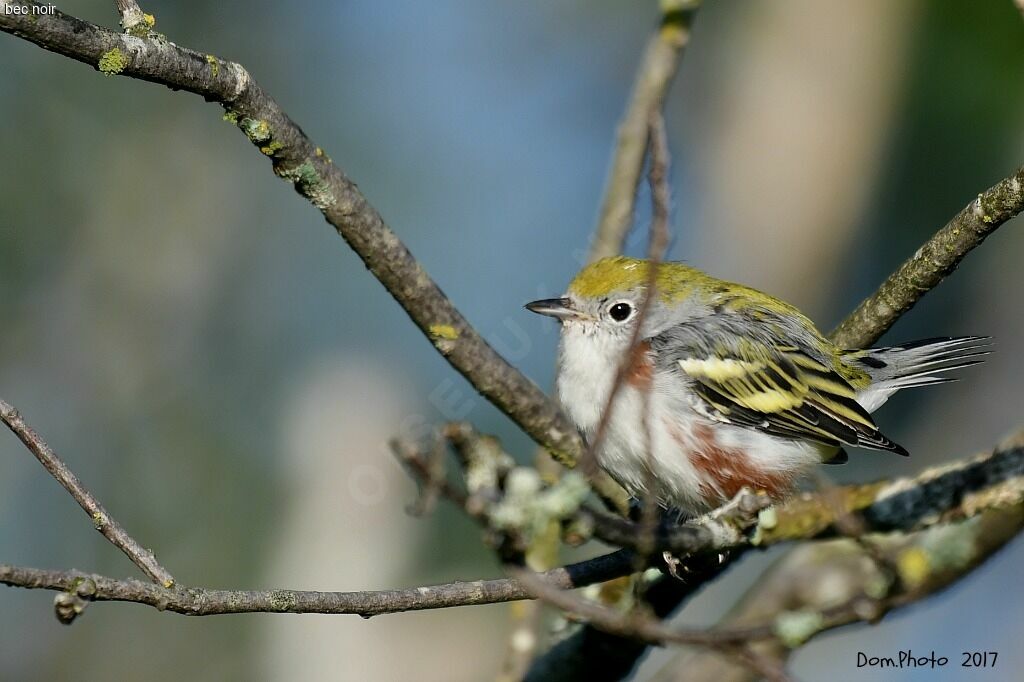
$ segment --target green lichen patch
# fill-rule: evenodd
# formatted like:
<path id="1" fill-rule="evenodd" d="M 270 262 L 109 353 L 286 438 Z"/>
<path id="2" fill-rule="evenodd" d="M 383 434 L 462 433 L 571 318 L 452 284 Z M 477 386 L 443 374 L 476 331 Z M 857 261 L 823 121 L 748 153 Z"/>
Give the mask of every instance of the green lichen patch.
<path id="1" fill-rule="evenodd" d="M 490 518 L 495 529 L 517 532 L 521 534 L 527 545 L 531 545 L 536 538 L 543 534 L 552 521 L 558 522 L 571 517 L 585 500 L 591 489 L 584 477 L 577 472 L 567 472 L 556 484 L 546 487 L 536 470 L 518 466 L 509 472 L 505 481 L 505 496 L 490 509 Z"/>
<path id="2" fill-rule="evenodd" d="M 800 610 L 798 611 L 784 611 L 777 616 L 774 625 L 775 632 L 784 645 L 790 648 L 797 648 L 824 627 L 824 620 L 822 615 L 816 611 Z"/>
<path id="3" fill-rule="evenodd" d="M 233 111 L 227 110 L 222 117 L 223 120 L 230 123 L 234 125 L 238 125 L 238 113 Z"/>
<path id="4" fill-rule="evenodd" d="M 127 55 L 116 47 L 103 53 L 100 58 L 98 64 L 98 70 L 107 75 L 115 75 L 121 73 L 128 66 L 129 60 Z"/>
<path id="5" fill-rule="evenodd" d="M 260 144 L 264 143 L 270 140 L 273 132 L 269 124 L 265 121 L 246 117 L 241 120 L 238 125 L 247 136 L 253 143 Z"/>
<path id="6" fill-rule="evenodd" d="M 154 15 L 143 13 L 141 21 L 125 28 L 125 33 L 138 37 L 153 37 L 156 20 Z"/>
<path id="7" fill-rule="evenodd" d="M 268 156 L 272 156 L 278 151 L 284 147 L 282 142 L 274 140 L 259 149 L 264 154 Z"/>
<path id="8" fill-rule="evenodd" d="M 219 73 L 219 61 L 215 56 L 211 54 L 206 54 L 206 61 L 209 63 L 213 77 L 217 77 Z"/>
<path id="9" fill-rule="evenodd" d="M 751 542 L 756 545 L 766 545 L 788 540 L 793 540 L 814 536 L 836 523 L 836 505 L 850 513 L 854 513 L 867 507 L 875 501 L 884 484 L 875 483 L 857 486 L 842 490 L 840 497 L 831 504 L 823 504 L 819 496 L 806 493 L 791 499 L 768 515 L 760 518 Z"/>
<path id="10" fill-rule="evenodd" d="M 309 160 L 297 167 L 289 169 L 276 167 L 275 172 L 281 177 L 294 183 L 298 191 L 305 196 L 316 206 L 322 210 L 334 205 L 336 199 L 332 193 L 329 186 L 320 176 L 316 169 Z"/>

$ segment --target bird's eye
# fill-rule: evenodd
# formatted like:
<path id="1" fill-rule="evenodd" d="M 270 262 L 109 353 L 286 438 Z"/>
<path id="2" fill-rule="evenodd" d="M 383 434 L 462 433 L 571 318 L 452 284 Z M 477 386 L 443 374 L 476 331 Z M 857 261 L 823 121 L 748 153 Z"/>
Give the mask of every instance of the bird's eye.
<path id="1" fill-rule="evenodd" d="M 629 303 L 623 302 L 619 302 L 612 305 L 608 310 L 609 317 L 618 322 L 624 322 L 631 316 L 633 309 Z"/>

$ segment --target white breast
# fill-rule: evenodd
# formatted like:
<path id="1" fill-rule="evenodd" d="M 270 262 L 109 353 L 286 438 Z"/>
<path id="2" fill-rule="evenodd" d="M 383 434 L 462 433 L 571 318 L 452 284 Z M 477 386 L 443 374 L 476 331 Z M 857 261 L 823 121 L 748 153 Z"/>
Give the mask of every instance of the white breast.
<path id="1" fill-rule="evenodd" d="M 694 396 L 679 376 L 660 376 L 656 374 L 646 397 L 642 390 L 626 382 L 619 390 L 612 415 L 597 455 L 599 464 L 634 496 L 643 496 L 648 489 L 663 503 L 692 511 L 703 510 L 720 502 L 714 498 L 722 476 L 709 476 L 706 462 L 694 459 L 705 445 L 696 435 L 700 430 L 712 429 L 721 447 L 745 453 L 744 459 L 759 470 L 796 475 L 821 459 L 820 449 L 812 444 L 780 439 L 748 429 L 712 421 L 694 408 Z M 564 326 L 561 341 L 557 390 L 563 408 L 588 440 L 595 436 L 622 357 L 622 350 L 589 333 L 582 324 Z"/>

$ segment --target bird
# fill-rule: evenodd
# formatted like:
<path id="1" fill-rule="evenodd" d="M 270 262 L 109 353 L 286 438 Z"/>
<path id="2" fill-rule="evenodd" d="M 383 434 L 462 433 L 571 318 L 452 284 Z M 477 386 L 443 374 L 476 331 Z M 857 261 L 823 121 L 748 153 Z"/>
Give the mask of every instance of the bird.
<path id="1" fill-rule="evenodd" d="M 735 497 L 744 488 L 764 493 L 774 500 L 784 500 L 815 465 L 845 463 L 847 445 L 908 456 L 908 451 L 882 433 L 871 416 L 896 391 L 954 381 L 940 373 L 977 364 L 990 350 L 990 336 L 942 337 L 868 350 L 837 348 L 798 308 L 754 288 L 718 279 L 684 263 L 615 256 L 595 261 L 578 272 L 563 296 L 529 302 L 525 309 L 561 322 L 556 387 L 559 402 L 595 454 L 598 464 L 636 499 L 654 498 L 660 505 L 695 514 L 708 512 Z M 605 424 L 601 422 L 613 390 L 617 391 Z M 653 288 L 649 302 L 645 302 L 653 273 Z"/>

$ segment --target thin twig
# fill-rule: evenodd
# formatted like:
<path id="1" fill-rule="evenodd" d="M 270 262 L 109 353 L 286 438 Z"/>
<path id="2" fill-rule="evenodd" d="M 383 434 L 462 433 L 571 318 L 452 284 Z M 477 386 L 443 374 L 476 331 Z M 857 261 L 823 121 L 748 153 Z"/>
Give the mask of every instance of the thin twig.
<path id="1" fill-rule="evenodd" d="M 669 182 L 669 150 L 664 118 L 660 110 L 655 110 L 650 115 L 649 170 L 648 178 L 651 189 L 652 209 L 648 254 L 649 268 L 647 285 L 643 306 L 643 319 L 638 314 L 637 331 L 648 313 L 648 308 L 657 295 L 658 273 L 670 242 L 669 224 L 671 193 Z M 641 418 L 646 462 L 645 492 L 641 511 L 644 542 L 639 554 L 640 562 L 646 563 L 659 517 L 659 500 L 655 497 L 657 463 L 654 457 L 650 419 L 651 401 L 654 384 L 653 369 L 650 378 L 642 385 L 643 405 Z M 637 349 L 631 351 L 631 356 L 641 350 Z"/>
<path id="2" fill-rule="evenodd" d="M 1024 210 L 1024 166 L 979 195 L 927 241 L 882 284 L 876 292 L 862 302 L 830 335 L 831 340 L 842 349 L 866 348 L 879 338 L 926 293 L 952 273 L 967 254 L 979 245 L 1000 226 Z"/>
<path id="3" fill-rule="evenodd" d="M 650 41 L 626 118 L 621 124 L 619 141 L 602 211 L 602 218 L 596 229 L 589 258 L 591 262 L 620 252 L 634 212 L 635 192 L 643 165 L 645 148 L 650 147 L 651 166 L 649 172 L 654 207 L 649 244 L 649 258 L 654 262 L 662 261 L 669 242 L 668 223 L 670 195 L 668 184 L 668 146 L 661 109 L 688 36 L 688 28 L 680 14 L 674 14 L 671 20 L 665 19 L 664 24 Z M 522 671 L 530 661 L 536 648 L 537 630 L 541 622 L 536 606 L 529 606 L 514 614 L 514 632 L 510 642 L 506 667 Z M 617 379 L 604 412 L 595 442 L 600 443 L 621 379 Z M 653 267 L 636 329 L 646 314 L 647 301 L 653 296 L 657 273 Z M 645 404 L 643 428 L 647 438 L 647 453 L 652 449 L 647 417 L 651 389 L 649 385 L 644 393 Z M 634 335 L 625 362 L 632 365 L 634 349 L 638 336 Z M 663 6 L 665 15 L 691 8 Z M 645 517 L 658 509 L 647 500 L 644 505 Z M 588 447 L 580 461 L 590 462 L 594 447 Z M 524 650 L 522 641 L 529 642 L 529 650 Z M 652 527 L 651 519 L 645 518 L 645 525 Z M 545 461 L 542 453 L 537 462 Z M 594 469 L 585 464 L 583 470 Z M 646 556 L 639 561 L 646 563 Z"/>
<path id="4" fill-rule="evenodd" d="M 670 192 L 667 181 L 668 159 L 667 136 L 664 127 L 664 120 L 659 111 L 655 111 L 649 115 L 646 125 L 651 129 L 650 143 L 651 163 L 650 175 L 653 209 L 648 256 L 649 261 L 645 291 L 637 312 L 629 344 L 617 370 L 613 383 L 594 434 L 580 460 L 583 471 L 592 470 L 612 417 L 616 400 L 630 373 L 634 371 L 638 364 L 647 360 L 642 343 L 643 325 L 656 294 L 657 274 L 669 242 L 668 219 L 670 207 Z"/>
<path id="5" fill-rule="evenodd" d="M 618 140 L 607 184 L 599 221 L 592 240 L 589 262 L 620 253 L 626 236 L 633 219 L 636 190 L 641 176 L 649 136 L 648 131 L 656 113 L 662 125 L 661 110 L 670 85 L 677 70 L 689 33 L 689 19 L 682 12 L 696 8 L 699 3 L 688 0 L 662 4 L 663 23 L 649 41 L 626 114 L 619 127 Z M 529 638 L 532 647 L 536 647 L 536 631 L 541 621 L 535 610 L 523 609 L 516 615 L 516 633 L 533 633 Z M 512 639 L 508 659 L 521 663 L 533 652 L 523 653 L 519 642 Z M 622 507 L 619 496 L 611 495 L 611 486 L 605 485 L 599 494 L 613 506 Z M 656 216 L 652 225 L 652 236 L 659 233 Z M 667 247 L 667 194 L 665 197 L 666 215 L 664 225 Z M 584 451 L 582 460 L 588 462 L 592 447 Z M 659 197 L 653 197 L 656 211 Z M 651 248 L 654 252 L 655 241 L 652 237 Z M 606 407 L 606 412 L 610 411 L 610 402 Z M 538 461 L 545 461 L 540 454 Z M 556 550 L 547 554 L 558 554 Z"/>
<path id="6" fill-rule="evenodd" d="M 651 111 L 649 120 L 650 138 L 649 150 L 650 164 L 648 177 L 652 196 L 652 218 L 649 251 L 648 257 L 652 260 L 659 260 L 663 258 L 670 241 L 669 221 L 671 206 L 671 191 L 669 180 L 670 157 L 667 132 L 664 116 L 660 110 Z"/>
<path id="7" fill-rule="evenodd" d="M 165 588 L 173 586 L 175 581 L 172 575 L 158 563 L 153 553 L 143 547 L 127 533 L 102 505 L 83 485 L 72 471 L 23 419 L 16 409 L 0 399 L 0 418 L 33 454 L 42 465 L 67 491 L 90 517 L 95 528 L 124 554 L 150 578 Z"/>
<path id="8" fill-rule="evenodd" d="M 660 26 L 650 39 L 637 74 L 631 99 L 618 130 L 616 147 L 589 256 L 590 261 L 620 253 L 627 234 L 633 222 L 637 189 L 641 180 L 645 154 L 648 144 L 651 115 L 663 108 L 666 95 L 679 66 L 683 50 L 689 38 L 690 13 L 679 7 L 666 7 Z M 686 10 L 693 10 L 699 3 L 686 2 Z"/>
<path id="9" fill-rule="evenodd" d="M 331 592 L 287 590 L 264 590 L 260 591 L 222 590 L 176 586 L 168 589 L 136 580 L 123 580 L 75 571 L 48 570 L 0 564 L 0 583 L 22 588 L 84 592 L 78 587 L 85 582 L 91 583 L 85 593 L 92 601 L 116 601 L 133 602 L 180 614 L 200 616 L 243 613 L 298 613 L 353 614 L 365 617 L 391 613 L 506 602 L 531 598 L 531 593 L 516 580 L 508 578 L 451 583 L 402 589 L 375 591 Z M 544 572 L 541 580 L 563 590 L 612 579 L 628 573 L 632 567 L 632 554 L 621 550 L 603 556 Z"/>

